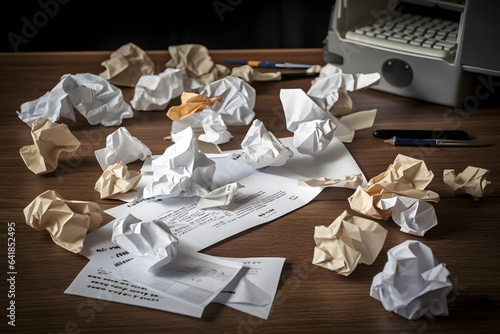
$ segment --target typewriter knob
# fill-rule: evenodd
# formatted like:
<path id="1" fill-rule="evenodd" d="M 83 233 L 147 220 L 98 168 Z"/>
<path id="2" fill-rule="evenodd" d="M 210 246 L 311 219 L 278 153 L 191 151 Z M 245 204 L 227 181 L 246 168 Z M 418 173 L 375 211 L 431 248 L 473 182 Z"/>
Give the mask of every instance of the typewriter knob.
<path id="1" fill-rule="evenodd" d="M 382 75 L 385 80 L 390 84 L 396 87 L 400 87 L 401 88 L 409 86 L 412 82 L 413 78 L 413 71 L 410 65 L 404 61 L 399 59 L 393 58 L 395 59 L 390 59 L 385 62 L 382 67 Z"/>

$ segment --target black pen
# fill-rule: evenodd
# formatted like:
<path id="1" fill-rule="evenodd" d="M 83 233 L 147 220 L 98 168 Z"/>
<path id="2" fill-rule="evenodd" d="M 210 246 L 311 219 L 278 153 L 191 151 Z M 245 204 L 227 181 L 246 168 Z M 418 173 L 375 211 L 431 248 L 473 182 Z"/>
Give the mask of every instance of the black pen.
<path id="1" fill-rule="evenodd" d="M 395 146 L 419 146 L 423 147 L 448 146 L 475 147 L 480 146 L 490 146 L 494 144 L 486 142 L 471 141 L 465 140 L 438 139 L 416 139 L 400 138 L 394 137 L 383 142 L 391 144 Z"/>
<path id="2" fill-rule="evenodd" d="M 393 137 L 413 139 L 446 139 L 465 140 L 469 139 L 468 133 L 464 131 L 460 130 L 414 130 L 392 129 L 383 129 L 379 130 L 374 130 L 372 134 L 375 137 L 384 139 L 388 139 Z"/>

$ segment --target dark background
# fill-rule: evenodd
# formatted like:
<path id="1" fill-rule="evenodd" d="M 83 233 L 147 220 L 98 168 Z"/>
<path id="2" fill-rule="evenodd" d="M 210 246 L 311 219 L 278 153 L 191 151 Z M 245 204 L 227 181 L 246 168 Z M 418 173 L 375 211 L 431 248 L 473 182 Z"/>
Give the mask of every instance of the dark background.
<path id="1" fill-rule="evenodd" d="M 0 52 L 56 51 L 79 51 L 114 50 L 131 41 L 146 50 L 166 50 L 168 46 L 189 43 L 203 44 L 210 49 L 295 48 L 315 48 L 322 47 L 322 41 L 326 36 L 334 0 L 217 0 L 195 1 L 162 1 L 140 0 L 136 1 L 56 0 L 32 0 L 28 1 L 4 1 L 1 12 L 2 40 Z"/>

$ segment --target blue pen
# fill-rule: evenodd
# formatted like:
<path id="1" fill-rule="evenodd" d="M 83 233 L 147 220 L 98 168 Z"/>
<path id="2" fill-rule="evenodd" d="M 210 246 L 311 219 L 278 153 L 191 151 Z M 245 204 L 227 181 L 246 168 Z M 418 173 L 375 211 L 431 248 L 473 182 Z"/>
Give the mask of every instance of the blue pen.
<path id="1" fill-rule="evenodd" d="M 467 146 L 471 147 L 476 146 L 489 146 L 494 144 L 482 142 L 463 140 L 435 139 L 414 139 L 400 138 L 394 137 L 383 142 L 388 143 L 397 146 L 415 146 L 426 147 L 445 146 Z"/>
<path id="2" fill-rule="evenodd" d="M 306 69 L 312 66 L 312 65 L 307 64 L 303 64 L 284 62 L 280 62 L 258 61 L 222 61 L 223 63 L 241 65 L 248 65 L 253 67 L 268 68 L 276 68 L 299 69 Z"/>

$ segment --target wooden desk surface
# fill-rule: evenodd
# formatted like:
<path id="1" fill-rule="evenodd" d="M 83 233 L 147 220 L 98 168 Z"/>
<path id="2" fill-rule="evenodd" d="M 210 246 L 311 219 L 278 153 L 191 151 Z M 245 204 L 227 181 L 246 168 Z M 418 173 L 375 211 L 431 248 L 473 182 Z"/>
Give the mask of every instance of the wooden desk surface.
<path id="1" fill-rule="evenodd" d="M 500 108 L 481 108 L 477 110 L 456 110 L 369 90 L 350 93 L 357 110 L 379 109 L 374 128 L 443 129 L 464 129 L 477 140 L 494 142 L 495 146 L 476 148 L 429 148 L 393 147 L 371 136 L 371 129 L 358 131 L 353 143 L 346 145 L 367 177 L 371 178 L 384 171 L 399 153 L 423 159 L 436 176 L 428 188 L 439 193 L 442 199 L 435 207 L 439 223 L 422 238 L 402 233 L 391 220 L 380 222 L 389 231 L 384 246 L 373 266 L 360 265 L 349 277 L 312 265 L 314 225 L 327 225 L 349 206 L 347 200 L 353 191 L 345 189 L 326 189 L 310 204 L 278 219 L 230 238 L 204 251 L 211 255 L 237 257 L 275 256 L 287 257 L 277 295 L 269 320 L 264 321 L 219 304 L 209 304 L 201 320 L 155 310 L 62 294 L 88 261 L 83 257 L 69 252 L 55 245 L 47 233 L 36 231 L 26 225 L 22 209 L 44 190 L 54 189 L 67 199 L 95 201 L 105 210 L 117 204 L 111 200 L 101 200 L 92 187 L 102 172 L 94 157 L 94 150 L 105 147 L 105 137 L 118 127 L 91 126 L 81 115 L 75 124 L 62 119 L 82 144 L 73 160 L 59 159 L 66 172 L 62 174 L 35 175 L 26 168 L 18 152 L 22 146 L 32 144 L 29 127 L 17 118 L 16 111 L 23 102 L 36 99 L 55 86 L 63 74 L 88 72 L 98 74 L 104 69 L 99 64 L 109 56 L 109 52 L 74 53 L 0 54 L 0 115 L 1 119 L 0 196 L 2 211 L 0 235 L 2 265 L 0 321 L 2 332 L 17 333 L 353 333 L 445 333 L 498 332 L 500 297 L 500 244 L 499 207 L 500 169 Z M 388 249 L 408 239 L 419 240 L 431 247 L 436 257 L 448 267 L 455 288 L 448 296 L 450 316 L 444 318 L 410 321 L 385 310 L 380 302 L 368 296 L 372 279 L 384 266 Z M 253 84 L 257 93 L 255 115 L 278 137 L 288 136 L 279 96 L 280 88 L 310 88 L 309 80 Z M 443 169 L 450 168 L 460 171 L 470 165 L 492 170 L 489 179 L 497 188 L 493 194 L 477 202 L 468 196 L 453 196 L 442 181 Z M 161 154 L 170 142 L 161 139 L 170 133 L 171 122 L 162 111 L 147 112 L 137 110 L 133 118 L 124 120 L 122 125 L 147 145 L 154 154 Z M 234 59 L 266 59 L 323 64 L 320 49 L 305 50 L 211 51 L 214 61 Z M 16 223 L 16 279 L 15 284 L 16 328 L 7 326 L 7 222 Z M 234 137 L 228 144 L 221 145 L 222 150 L 238 148 L 248 127 L 229 127 Z M 167 52 L 149 52 L 160 73 L 169 57 Z M 122 88 L 127 102 L 133 97 L 133 88 Z M 103 213 L 104 223 L 112 218 Z"/>

